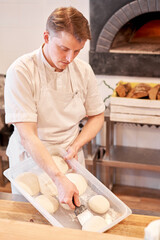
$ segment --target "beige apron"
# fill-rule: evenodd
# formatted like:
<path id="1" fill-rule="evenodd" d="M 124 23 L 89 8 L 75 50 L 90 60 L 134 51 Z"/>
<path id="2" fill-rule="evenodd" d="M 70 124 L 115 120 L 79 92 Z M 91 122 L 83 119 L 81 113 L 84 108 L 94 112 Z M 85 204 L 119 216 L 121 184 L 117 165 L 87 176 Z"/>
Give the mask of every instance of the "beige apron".
<path id="1" fill-rule="evenodd" d="M 41 81 L 41 91 L 39 100 L 37 101 L 38 121 L 38 135 L 48 149 L 52 149 L 52 145 L 55 148 L 56 145 L 66 149 L 75 139 L 79 133 L 79 124 L 80 120 L 86 116 L 86 111 L 82 102 L 76 81 L 77 81 L 75 71 L 71 63 L 69 66 L 69 70 L 71 81 L 71 86 L 72 92 L 66 92 L 59 90 L 55 90 L 51 87 L 52 81 L 47 82 L 45 69 L 40 52 L 38 53 L 37 59 L 39 70 L 40 77 Z M 81 149 L 78 154 L 78 160 L 81 164 L 85 165 L 83 152 Z"/>
<path id="2" fill-rule="evenodd" d="M 48 150 L 52 150 L 52 146 L 55 148 L 56 145 L 66 149 L 66 147 L 72 143 L 79 133 L 79 121 L 86 116 L 86 112 L 80 96 L 80 92 L 78 90 L 76 82 L 77 81 L 75 71 L 71 63 L 69 66 L 69 70 L 71 78 L 72 91 L 71 93 L 65 92 L 62 93 L 60 90 L 55 90 L 50 87 L 51 81 L 47 82 L 44 64 L 42 60 L 41 51 L 38 51 L 35 61 L 35 64 L 38 64 L 38 69 L 41 81 L 41 91 L 38 98 L 37 103 L 37 108 L 38 118 L 37 122 L 38 126 L 38 135 Z M 27 158 L 29 161 L 30 157 L 20 143 L 20 137 L 16 128 L 10 139 L 9 144 L 7 151 L 7 155 L 9 156 L 10 165 L 11 167 L 15 165 L 20 161 Z M 81 164 L 85 165 L 84 157 L 82 149 L 78 154 L 78 160 Z"/>

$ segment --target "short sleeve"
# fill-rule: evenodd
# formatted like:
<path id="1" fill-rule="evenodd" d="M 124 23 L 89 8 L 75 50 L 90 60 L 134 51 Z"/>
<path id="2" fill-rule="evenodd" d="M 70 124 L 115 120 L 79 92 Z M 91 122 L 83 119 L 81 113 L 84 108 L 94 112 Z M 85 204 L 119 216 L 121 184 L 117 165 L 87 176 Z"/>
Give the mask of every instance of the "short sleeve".
<path id="1" fill-rule="evenodd" d="M 99 90 L 97 83 L 97 80 L 93 71 L 89 65 L 88 73 L 86 74 L 87 80 L 87 91 L 85 103 L 86 112 L 88 116 L 91 116 L 99 114 L 105 111 L 105 106 L 101 96 Z"/>
<path id="2" fill-rule="evenodd" d="M 34 97 L 32 78 L 28 70 L 23 63 L 17 63 L 19 64 L 14 64 L 8 69 L 6 77 L 5 86 L 4 101 L 5 99 L 5 122 L 7 123 L 24 122 L 37 122 L 37 112 L 36 103 Z"/>

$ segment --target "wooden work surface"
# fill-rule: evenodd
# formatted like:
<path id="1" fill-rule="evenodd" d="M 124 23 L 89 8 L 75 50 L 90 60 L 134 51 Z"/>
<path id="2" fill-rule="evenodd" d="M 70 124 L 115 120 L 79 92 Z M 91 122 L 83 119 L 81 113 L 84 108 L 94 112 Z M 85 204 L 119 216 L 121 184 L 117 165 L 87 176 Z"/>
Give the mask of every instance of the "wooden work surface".
<path id="1" fill-rule="evenodd" d="M 51 226 L 49 222 L 28 202 L 18 202 L 7 200 L 0 200 L 0 239 L 11 240 L 9 239 L 18 240 L 32 239 L 36 240 L 45 239 L 49 240 L 54 238 L 56 233 L 56 240 L 63 239 L 65 238 L 65 240 L 70 239 L 78 240 L 83 238 L 88 239 L 98 239 L 121 240 L 121 239 L 125 240 L 127 239 L 131 240 L 142 239 L 144 238 L 144 228 L 152 221 L 158 219 L 158 217 L 151 216 L 137 215 L 132 214 L 128 217 L 112 228 L 105 233 L 102 234 L 98 233 L 85 232 L 80 230 L 61 228 Z"/>

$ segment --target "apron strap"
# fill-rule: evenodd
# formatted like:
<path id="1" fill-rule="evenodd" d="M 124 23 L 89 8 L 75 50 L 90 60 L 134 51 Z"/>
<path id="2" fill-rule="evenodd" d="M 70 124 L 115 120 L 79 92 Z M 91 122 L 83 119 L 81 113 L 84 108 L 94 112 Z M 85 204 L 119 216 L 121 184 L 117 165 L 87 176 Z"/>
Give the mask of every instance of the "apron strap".
<path id="1" fill-rule="evenodd" d="M 43 54 L 42 49 L 43 45 L 38 52 L 37 56 L 36 54 L 37 65 L 39 70 L 38 71 L 40 75 L 40 78 L 42 85 L 46 85 L 47 83 L 46 73 L 43 61 Z M 68 65 L 70 74 L 71 85 L 73 93 L 73 97 L 78 94 L 78 87 L 76 79 L 77 78 L 75 74 L 75 71 L 73 65 L 73 61 L 72 63 Z"/>
<path id="2" fill-rule="evenodd" d="M 47 80 L 46 75 L 44 64 L 42 58 L 43 57 L 42 54 L 43 54 L 42 49 L 43 45 L 40 49 L 40 50 L 36 56 L 37 57 L 37 61 L 38 71 L 40 75 L 40 79 L 42 84 L 47 84 Z"/>
<path id="3" fill-rule="evenodd" d="M 73 66 L 74 63 L 72 61 L 72 63 L 68 65 L 70 74 L 71 82 L 72 89 L 73 93 L 73 97 L 77 95 L 78 93 L 78 87 L 77 80 L 76 82 L 77 76 L 75 74 L 75 70 Z"/>

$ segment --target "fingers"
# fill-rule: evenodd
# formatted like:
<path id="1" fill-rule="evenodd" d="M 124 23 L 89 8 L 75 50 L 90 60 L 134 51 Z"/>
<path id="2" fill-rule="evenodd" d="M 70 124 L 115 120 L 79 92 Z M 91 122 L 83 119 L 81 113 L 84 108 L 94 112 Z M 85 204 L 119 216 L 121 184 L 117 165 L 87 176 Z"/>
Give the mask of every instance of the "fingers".
<path id="1" fill-rule="evenodd" d="M 67 153 L 66 156 L 64 158 L 65 160 L 69 160 L 74 158 L 77 159 L 78 159 L 78 156 L 76 150 L 71 146 L 69 147 L 68 147 L 67 151 L 66 149 Z"/>
<path id="2" fill-rule="evenodd" d="M 72 209 L 75 209 L 75 206 L 80 206 L 79 192 L 74 184 L 71 186 L 75 186 L 73 187 L 74 189 L 74 191 L 70 192 L 70 194 L 68 196 L 64 197 L 63 198 L 61 202 L 66 204 L 70 206 L 69 207 Z"/>
<path id="3" fill-rule="evenodd" d="M 72 200 L 70 199 L 67 204 L 68 204 L 71 209 L 75 209 L 75 206 Z"/>
<path id="4" fill-rule="evenodd" d="M 81 205 L 79 197 L 79 194 L 75 193 L 73 197 L 74 197 L 74 201 L 75 205 L 79 207 Z"/>
<path id="5" fill-rule="evenodd" d="M 81 204 L 80 205 L 79 195 L 75 193 L 72 198 L 71 200 L 71 198 L 65 199 L 64 198 L 63 203 L 68 204 L 71 209 L 75 209 L 75 206 L 79 207 Z"/>

